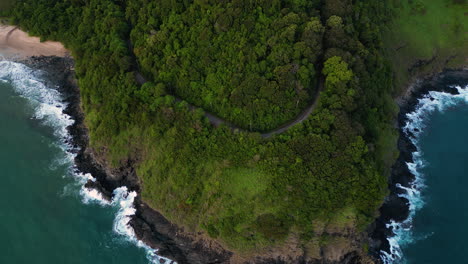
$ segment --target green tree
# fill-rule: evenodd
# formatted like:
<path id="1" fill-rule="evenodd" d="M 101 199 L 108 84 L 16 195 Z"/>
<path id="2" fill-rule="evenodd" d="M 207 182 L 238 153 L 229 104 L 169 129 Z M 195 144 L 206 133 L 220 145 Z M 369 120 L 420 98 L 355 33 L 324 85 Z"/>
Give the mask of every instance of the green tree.
<path id="1" fill-rule="evenodd" d="M 326 83 L 331 85 L 335 85 L 339 83 L 344 82 L 350 81 L 353 76 L 353 72 L 348 68 L 348 64 L 341 59 L 343 58 L 336 56 L 334 56 L 330 58 L 324 63 L 323 74 L 326 75 Z"/>

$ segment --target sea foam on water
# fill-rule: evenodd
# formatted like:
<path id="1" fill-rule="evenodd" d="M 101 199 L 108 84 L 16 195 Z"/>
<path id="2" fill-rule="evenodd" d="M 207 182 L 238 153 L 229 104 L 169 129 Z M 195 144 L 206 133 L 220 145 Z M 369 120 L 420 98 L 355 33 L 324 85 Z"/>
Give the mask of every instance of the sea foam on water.
<path id="1" fill-rule="evenodd" d="M 422 197 L 421 192 L 425 187 L 424 182 L 424 176 L 420 170 L 427 165 L 420 147 L 419 142 L 420 137 L 424 131 L 427 122 L 434 111 L 443 112 L 450 107 L 456 106 L 461 103 L 468 103 L 468 87 L 450 86 L 450 88 L 459 91 L 456 95 L 444 92 L 431 91 L 418 100 L 416 110 L 406 115 L 407 119 L 403 131 L 410 139 L 412 143 L 416 146 L 416 151 L 412 153 L 413 162 L 407 164 L 409 170 L 415 177 L 414 181 L 407 188 L 397 183 L 397 187 L 404 191 L 400 196 L 406 198 L 409 202 L 409 216 L 405 221 L 401 222 L 390 221 L 386 226 L 392 228 L 394 235 L 388 238 L 390 246 L 390 252 L 381 251 L 381 258 L 385 264 L 397 263 L 404 261 L 404 256 L 401 248 L 418 240 L 412 233 L 412 222 L 414 217 L 418 210 L 424 206 L 424 197 Z"/>
<path id="2" fill-rule="evenodd" d="M 69 143 L 72 139 L 67 128 L 74 124 L 74 120 L 68 115 L 64 113 L 67 105 L 63 97 L 56 87 L 49 87 L 41 76 L 44 73 L 30 68 L 23 64 L 4 60 L 0 62 L 0 82 L 6 82 L 11 84 L 19 95 L 28 100 L 34 110 L 34 115 L 32 118 L 40 120 L 45 125 L 54 129 L 54 135 L 60 139 L 60 143 L 56 145 L 66 154 L 58 163 L 69 165 L 81 187 L 79 192 L 84 204 L 96 203 L 102 206 L 111 206 L 119 209 L 114 220 L 113 228 L 114 232 L 126 238 L 125 239 L 146 250 L 148 260 L 152 263 L 156 264 L 163 263 L 176 263 L 168 259 L 157 255 L 157 251 L 151 248 L 142 242 L 136 239 L 135 232 L 129 223 L 136 211 L 134 207 L 134 200 L 138 194 L 135 191 L 129 192 L 127 187 L 121 187 L 114 190 L 112 201 L 108 201 L 104 197 L 98 190 L 86 188 L 85 184 L 88 180 L 95 181 L 96 179 L 90 174 L 84 174 L 76 171 L 74 167 L 73 162 L 77 152 Z"/>

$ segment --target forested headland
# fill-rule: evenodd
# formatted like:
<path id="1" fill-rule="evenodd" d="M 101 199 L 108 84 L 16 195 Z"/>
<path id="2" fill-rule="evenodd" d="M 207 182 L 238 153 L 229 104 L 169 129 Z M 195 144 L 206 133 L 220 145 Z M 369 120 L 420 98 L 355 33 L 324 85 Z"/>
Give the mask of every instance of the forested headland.
<path id="1" fill-rule="evenodd" d="M 279 245 L 291 236 L 297 237 L 310 256 L 320 257 L 320 247 L 351 238 L 349 234 L 363 232 L 374 219 L 387 191 L 387 177 L 398 154 L 396 150 L 397 133 L 393 125 L 397 111 L 393 98 L 396 94 L 393 71 L 384 49 L 383 34 L 396 14 L 389 1 L 373 0 L 360 1 L 334 0 L 182 0 L 18 0 L 9 14 L 15 24 L 44 39 L 61 41 L 73 52 L 83 108 L 93 150 L 115 168 L 133 164 L 141 181 L 143 200 L 173 222 L 192 231 L 202 231 L 237 252 L 258 252 L 272 245 Z M 293 120 L 319 94 L 318 106 L 305 121 L 278 135 L 265 139 L 259 134 Z M 204 111 L 212 113 L 243 129 L 234 131 L 227 126 L 213 126 L 205 116 Z M 139 86 L 135 75 L 138 70 L 149 81 Z M 321 79 L 325 83 L 323 91 L 317 91 Z M 194 111 L 187 104 L 198 106 Z"/>

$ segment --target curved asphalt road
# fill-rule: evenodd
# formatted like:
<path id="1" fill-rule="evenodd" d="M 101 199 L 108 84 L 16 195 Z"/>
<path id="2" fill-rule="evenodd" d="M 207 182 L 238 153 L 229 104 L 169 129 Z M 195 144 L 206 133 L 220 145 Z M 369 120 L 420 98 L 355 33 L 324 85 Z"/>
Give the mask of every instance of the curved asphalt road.
<path id="1" fill-rule="evenodd" d="M 316 107 L 320 94 L 323 89 L 323 80 L 320 80 L 319 83 L 318 88 L 315 93 L 313 100 L 296 118 L 268 132 L 261 133 L 262 138 L 269 138 L 275 135 L 280 134 L 286 131 L 293 126 L 306 120 Z M 209 112 L 205 111 L 205 117 L 209 120 L 212 125 L 218 126 L 222 124 L 226 125 L 232 129 L 236 129 L 240 131 L 251 132 L 256 132 L 254 131 L 249 131 L 239 127 Z M 135 75 L 136 80 L 139 85 L 142 85 L 147 82 L 147 81 L 140 72 L 136 72 Z M 198 107 L 188 104 L 190 109 L 195 109 Z M 176 97 L 176 101 L 184 101 L 181 99 Z"/>

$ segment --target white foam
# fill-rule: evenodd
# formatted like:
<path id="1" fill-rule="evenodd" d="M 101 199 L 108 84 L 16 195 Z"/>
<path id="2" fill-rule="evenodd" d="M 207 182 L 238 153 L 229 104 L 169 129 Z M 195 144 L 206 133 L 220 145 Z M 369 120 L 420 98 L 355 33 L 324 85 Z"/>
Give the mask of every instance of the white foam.
<path id="1" fill-rule="evenodd" d="M 62 154 L 60 159 L 56 159 L 53 164 L 49 164 L 51 169 L 55 169 L 59 166 L 72 164 L 75 157 L 73 147 L 67 143 L 71 141 L 71 136 L 68 132 L 67 127 L 73 125 L 74 121 L 71 117 L 63 112 L 66 108 L 67 104 L 61 94 L 57 91 L 56 87 L 52 87 L 48 86 L 46 81 L 42 78 L 43 72 L 32 69 L 23 64 L 9 61 L 0 61 L 0 81 L 6 83 L 10 83 L 17 94 L 27 100 L 34 112 L 32 118 L 38 120 L 43 124 L 54 129 L 54 135 L 60 140 L 53 145 L 62 150 Z"/>
<path id="2" fill-rule="evenodd" d="M 33 118 L 41 120 L 47 125 L 55 129 L 55 135 L 63 139 L 69 139 L 70 135 L 68 134 L 67 127 L 73 124 L 74 120 L 69 116 L 63 113 L 63 111 L 67 106 L 63 99 L 61 94 L 55 89 L 47 86 L 45 81 L 39 76 L 43 73 L 36 71 L 22 64 L 6 61 L 0 61 L 0 81 L 11 83 L 17 93 L 21 96 L 28 99 L 28 101 L 33 108 L 35 113 Z"/>
<path id="3" fill-rule="evenodd" d="M 73 124 L 74 120 L 68 115 L 63 112 L 66 109 L 67 105 L 62 96 L 55 87 L 49 87 L 41 76 L 41 72 L 30 68 L 25 65 L 19 63 L 7 61 L 0 61 L 0 82 L 10 83 L 21 97 L 26 98 L 34 110 L 34 118 L 39 120 L 44 124 L 54 129 L 54 135 L 58 137 L 61 143 L 56 145 L 65 153 L 55 162 L 58 164 L 51 164 L 52 168 L 58 165 L 64 165 L 68 164 L 77 181 L 81 186 L 79 193 L 84 204 L 96 203 L 102 206 L 110 206 L 118 208 L 118 212 L 114 221 L 113 228 L 114 232 L 124 237 L 128 241 L 146 250 L 148 259 L 152 264 L 169 263 L 175 264 L 175 262 L 163 257 L 157 255 L 157 250 L 152 249 L 141 241 L 137 240 L 134 230 L 129 223 L 136 210 L 133 205 L 137 193 L 128 191 L 127 187 L 121 187 L 114 190 L 112 201 L 108 201 L 100 192 L 95 189 L 90 189 L 85 187 L 86 182 L 97 180 L 90 174 L 84 174 L 77 171 L 73 164 L 74 159 L 77 151 L 69 143 L 72 137 L 68 132 L 67 128 Z M 63 192 L 67 193 L 67 186 Z"/>
<path id="4" fill-rule="evenodd" d="M 120 208 L 115 219 L 113 228 L 115 232 L 128 238 L 130 242 L 134 242 L 137 246 L 145 249 L 147 253 L 147 257 L 152 263 L 157 264 L 165 263 L 170 264 L 176 264 L 176 262 L 166 258 L 157 255 L 157 250 L 152 249 L 141 241 L 137 240 L 135 234 L 134 229 L 130 225 L 131 218 L 135 215 L 136 211 L 134 207 L 134 200 L 138 194 L 135 191 L 129 192 L 127 187 L 121 187 L 114 190 L 114 197 L 112 203 L 114 206 L 116 205 Z"/>
<path id="5" fill-rule="evenodd" d="M 103 196 L 103 194 L 96 189 L 92 188 L 88 188 L 84 185 L 89 181 L 95 182 L 96 180 L 90 173 L 84 174 L 78 171 L 74 171 L 74 175 L 78 181 L 81 186 L 79 193 L 81 197 L 82 202 L 86 204 L 92 204 L 96 203 L 102 206 L 107 206 L 111 205 L 111 201 L 110 201 Z"/>
<path id="6" fill-rule="evenodd" d="M 416 147 L 417 151 L 412 152 L 413 162 L 407 164 L 409 170 L 415 177 L 414 181 L 410 184 L 410 187 L 405 187 L 399 184 L 396 185 L 404 192 L 399 196 L 408 199 L 409 203 L 409 216 L 404 222 L 396 222 L 392 220 L 387 226 L 393 228 L 394 236 L 388 238 L 390 246 L 390 253 L 382 251 L 381 256 L 383 263 L 388 264 L 406 262 L 402 252 L 402 248 L 418 240 L 427 238 L 433 234 L 429 234 L 420 238 L 416 238 L 412 232 L 412 222 L 414 217 L 418 210 L 424 206 L 424 198 L 420 192 L 425 188 L 424 181 L 424 176 L 421 171 L 426 165 L 419 143 L 420 137 L 426 127 L 427 122 L 430 118 L 432 113 L 436 111 L 442 112 L 451 107 L 464 103 L 468 103 L 468 87 L 452 86 L 450 88 L 457 90 L 459 94 L 455 95 L 443 92 L 431 91 L 419 100 L 415 111 L 407 114 L 407 121 L 402 131 L 409 137 L 411 141 Z"/>

